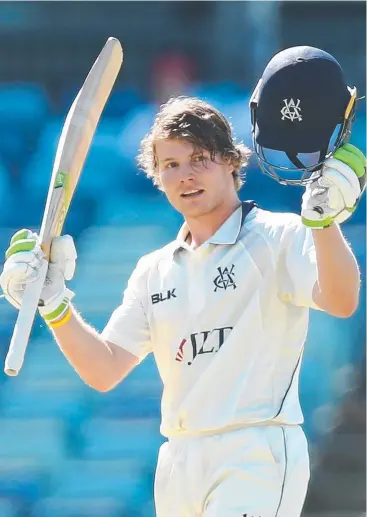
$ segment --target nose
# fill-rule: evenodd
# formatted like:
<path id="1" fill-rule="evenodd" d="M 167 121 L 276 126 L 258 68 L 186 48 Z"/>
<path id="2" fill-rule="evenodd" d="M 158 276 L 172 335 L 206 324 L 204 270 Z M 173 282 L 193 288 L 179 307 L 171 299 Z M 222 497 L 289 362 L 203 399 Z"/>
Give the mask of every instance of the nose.
<path id="1" fill-rule="evenodd" d="M 190 163 L 186 164 L 182 164 L 179 171 L 180 178 L 180 182 L 185 183 L 183 182 L 190 181 L 191 181 L 195 179 L 195 172 Z"/>

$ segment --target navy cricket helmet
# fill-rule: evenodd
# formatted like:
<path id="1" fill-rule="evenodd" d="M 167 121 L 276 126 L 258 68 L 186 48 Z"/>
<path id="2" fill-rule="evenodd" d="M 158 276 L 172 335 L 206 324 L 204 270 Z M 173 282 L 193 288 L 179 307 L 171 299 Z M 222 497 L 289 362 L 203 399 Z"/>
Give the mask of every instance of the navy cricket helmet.
<path id="1" fill-rule="evenodd" d="M 307 46 L 299 46 L 286 49 L 275 55 L 268 64 L 252 95 L 250 102 L 254 151 L 262 171 L 284 185 L 304 185 L 308 183 L 312 173 L 321 169 L 324 162 L 335 150 L 348 141 L 354 119 L 357 96 L 357 90 L 347 86 L 341 66 L 331 55 L 322 50 Z M 280 154 L 282 159 L 278 160 Z"/>

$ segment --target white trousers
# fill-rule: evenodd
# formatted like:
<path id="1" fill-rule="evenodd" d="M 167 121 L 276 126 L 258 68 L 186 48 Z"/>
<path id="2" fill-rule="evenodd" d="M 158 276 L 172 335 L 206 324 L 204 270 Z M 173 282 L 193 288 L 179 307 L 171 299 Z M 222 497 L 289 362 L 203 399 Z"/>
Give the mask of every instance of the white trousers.
<path id="1" fill-rule="evenodd" d="M 307 443 L 303 430 L 298 426 L 260 426 L 246 428 L 215 435 L 190 438 L 184 437 L 172 438 L 161 446 L 159 454 L 155 480 L 155 501 L 157 517 L 300 517 L 306 494 L 309 478 L 309 459 Z"/>

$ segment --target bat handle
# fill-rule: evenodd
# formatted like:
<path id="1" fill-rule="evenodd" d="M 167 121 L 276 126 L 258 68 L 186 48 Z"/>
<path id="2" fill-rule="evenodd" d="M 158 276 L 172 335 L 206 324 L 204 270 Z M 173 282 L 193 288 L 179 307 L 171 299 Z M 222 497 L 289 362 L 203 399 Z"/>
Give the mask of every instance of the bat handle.
<path id="1" fill-rule="evenodd" d="M 47 260 L 43 259 L 37 280 L 27 285 L 25 289 L 21 305 L 16 322 L 5 362 L 4 372 L 9 376 L 17 376 L 23 364 L 24 358 L 31 332 L 39 301 L 46 278 L 48 266 Z"/>

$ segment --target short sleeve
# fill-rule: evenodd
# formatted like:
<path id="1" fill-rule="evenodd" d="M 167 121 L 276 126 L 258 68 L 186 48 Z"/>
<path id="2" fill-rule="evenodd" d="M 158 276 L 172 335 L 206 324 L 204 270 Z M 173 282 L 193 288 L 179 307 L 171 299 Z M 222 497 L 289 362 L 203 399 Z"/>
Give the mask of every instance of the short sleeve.
<path id="1" fill-rule="evenodd" d="M 128 282 L 128 284 L 124 292 L 123 299 L 121 305 L 115 309 L 102 333 L 102 337 L 107 341 L 111 342 L 123 348 L 137 357 L 140 362 L 152 351 L 150 332 L 146 311 L 147 289 L 147 283 L 146 279 L 147 269 L 141 259 L 138 263 Z"/>
<path id="2" fill-rule="evenodd" d="M 313 300 L 313 292 L 314 286 L 317 281 L 317 270 L 316 253 L 311 229 L 302 224 L 301 217 L 294 215 L 284 229 L 278 267 L 279 283 L 279 295 L 282 300 L 301 307 L 306 307 L 321 310 Z"/>

